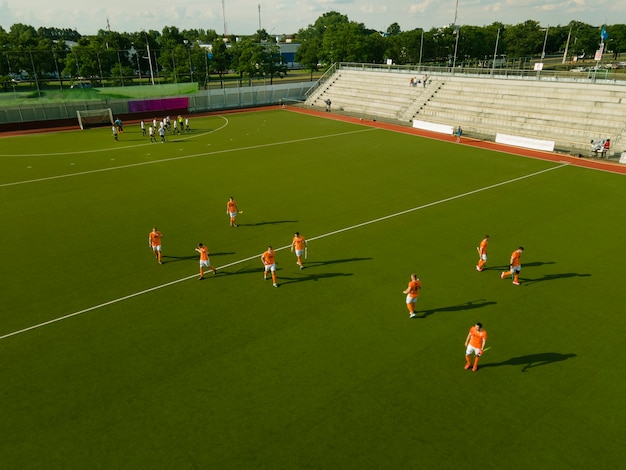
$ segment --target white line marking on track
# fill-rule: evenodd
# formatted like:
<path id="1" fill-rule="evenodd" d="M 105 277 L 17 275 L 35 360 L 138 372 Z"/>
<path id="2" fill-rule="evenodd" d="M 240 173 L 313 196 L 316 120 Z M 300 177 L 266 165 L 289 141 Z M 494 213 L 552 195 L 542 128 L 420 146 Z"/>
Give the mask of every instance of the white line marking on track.
<path id="1" fill-rule="evenodd" d="M 546 173 L 569 165 L 568 162 L 560 165 L 491 185 L 412 208 L 382 217 L 309 238 L 309 241 L 320 239 L 369 225 L 430 207 L 448 202 L 492 189 Z M 80 315 L 149 293 L 198 277 L 198 273 L 191 275 L 121 297 L 78 311 L 0 336 L 0 340 L 8 338 Z M 255 259 L 260 258 L 261 253 L 254 255 L 216 268 L 220 270 Z M 279 251 L 289 248 L 292 245 L 286 245 L 274 250 Z"/>

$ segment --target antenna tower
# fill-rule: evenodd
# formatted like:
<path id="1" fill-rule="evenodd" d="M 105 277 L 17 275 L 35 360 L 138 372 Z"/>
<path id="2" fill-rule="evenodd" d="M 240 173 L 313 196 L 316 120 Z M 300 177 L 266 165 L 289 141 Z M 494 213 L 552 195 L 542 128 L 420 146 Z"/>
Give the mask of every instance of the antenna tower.
<path id="1" fill-rule="evenodd" d="M 261 19 L 261 6 L 259 2 L 258 7 L 259 24 L 259 30 L 260 32 L 262 28 Z"/>
<path id="2" fill-rule="evenodd" d="M 227 25 L 225 9 L 225 0 L 222 0 L 222 5 L 224 24 L 224 32 L 223 32 L 225 39 L 228 35 L 228 32 Z"/>

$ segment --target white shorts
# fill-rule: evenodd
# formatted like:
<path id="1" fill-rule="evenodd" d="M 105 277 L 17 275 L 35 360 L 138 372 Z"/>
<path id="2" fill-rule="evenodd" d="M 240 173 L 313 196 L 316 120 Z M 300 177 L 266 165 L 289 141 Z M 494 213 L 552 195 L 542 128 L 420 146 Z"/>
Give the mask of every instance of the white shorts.
<path id="1" fill-rule="evenodd" d="M 482 254 L 481 256 L 480 254 L 480 259 L 484 261 L 487 261 L 487 254 Z"/>
<path id="2" fill-rule="evenodd" d="M 516 267 L 512 267 L 511 270 L 512 273 L 520 273 L 521 269 L 521 266 L 514 266 Z"/>
<path id="3" fill-rule="evenodd" d="M 265 272 L 272 271 L 270 272 L 275 272 L 276 270 L 276 265 L 275 263 L 273 264 L 264 264 Z"/>
<path id="4" fill-rule="evenodd" d="M 475 347 L 470 344 L 469 343 L 466 349 L 466 355 L 468 356 L 472 354 L 479 356 L 480 356 L 480 353 L 481 349 Z"/>
<path id="5" fill-rule="evenodd" d="M 302 256 L 304 254 L 304 250 L 295 250 L 296 257 L 297 256 Z"/>
<path id="6" fill-rule="evenodd" d="M 407 304 L 416 303 L 418 298 L 419 297 L 411 297 L 410 294 L 407 294 L 406 301 Z"/>
<path id="7" fill-rule="evenodd" d="M 160 252 L 161 250 L 161 245 L 152 245 L 152 247 L 153 251 Z"/>
<path id="8" fill-rule="evenodd" d="M 233 212 L 229 212 L 229 214 L 231 218 L 235 218 L 237 214 L 237 212 L 235 211 Z"/>
<path id="9" fill-rule="evenodd" d="M 208 260 L 200 260 L 200 267 L 210 267 L 210 259 L 206 259 Z"/>

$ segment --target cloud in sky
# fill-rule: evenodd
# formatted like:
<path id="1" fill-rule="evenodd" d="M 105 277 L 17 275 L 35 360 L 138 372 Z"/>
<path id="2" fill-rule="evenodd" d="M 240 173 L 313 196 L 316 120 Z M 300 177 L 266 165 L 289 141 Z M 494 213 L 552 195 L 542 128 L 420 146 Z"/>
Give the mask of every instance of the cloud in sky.
<path id="1" fill-rule="evenodd" d="M 265 0 L 223 0 L 224 8 L 221 0 L 187 0 L 163 3 L 152 0 L 133 0 L 129 2 L 96 2 L 92 0 L 64 0 L 58 3 L 47 0 L 0 0 L 0 25 L 7 31 L 13 23 L 22 23 L 36 27 L 54 27 L 75 29 L 82 34 L 94 34 L 101 29 L 106 29 L 108 18 L 112 30 L 122 32 L 153 30 L 161 31 L 166 26 L 175 26 L 181 29 L 213 29 L 219 33 L 223 32 L 225 11 L 228 33 L 244 35 L 253 34 L 260 26 L 273 34 L 291 34 L 312 24 L 324 13 L 336 11 L 369 28 L 384 31 L 393 23 L 398 23 L 403 31 L 419 28 L 429 29 L 453 23 L 457 0 L 395 0 L 387 2 L 376 0 L 301 0 L 269 2 Z M 615 18 L 626 19 L 626 3 L 606 0 L 561 0 L 458 0 L 457 24 L 481 26 L 499 22 L 514 25 L 531 19 L 545 25 L 564 25 L 575 20 L 598 26 Z"/>

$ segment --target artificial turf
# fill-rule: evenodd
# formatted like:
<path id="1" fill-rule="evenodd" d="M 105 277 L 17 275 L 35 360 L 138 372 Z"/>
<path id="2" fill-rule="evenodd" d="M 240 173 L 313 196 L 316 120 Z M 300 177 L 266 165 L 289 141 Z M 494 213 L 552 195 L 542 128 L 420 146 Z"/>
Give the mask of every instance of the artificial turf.
<path id="1" fill-rule="evenodd" d="M 0 199 L 3 291 L 0 329 L 1 453 L 4 468 L 450 468 L 479 462 L 482 468 L 618 468 L 621 464 L 622 395 L 625 357 L 621 344 L 626 300 L 620 276 L 626 193 L 623 176 L 453 144 L 279 110 L 191 119 L 192 133 L 169 137 L 166 144 L 149 144 L 134 124 L 114 143 L 108 128 L 7 138 L 0 140 Z M 475 373 L 464 370 L 464 341 L 470 326 L 480 320 L 492 345 Z M 402 292 L 414 271 L 424 282 L 415 319 L 409 320 Z M 260 254 L 269 244 L 277 248 L 279 289 L 263 281 Z M 513 249 L 524 246 L 520 287 L 499 278 Z M 219 274 L 198 283 L 196 245 L 206 244 Z M 302 272 L 287 247 L 296 230 L 309 239 L 309 257 Z M 158 265 L 147 245 L 147 234 L 155 224 L 163 234 L 164 265 Z M 476 246 L 485 234 L 491 235 L 487 270 L 476 273 Z M 229 227 L 225 203 L 232 194 L 243 210 L 236 229 Z"/>

